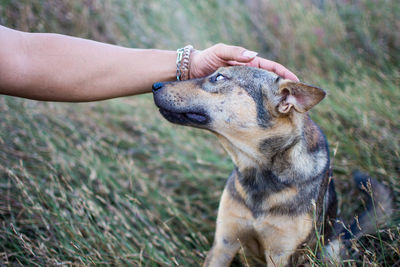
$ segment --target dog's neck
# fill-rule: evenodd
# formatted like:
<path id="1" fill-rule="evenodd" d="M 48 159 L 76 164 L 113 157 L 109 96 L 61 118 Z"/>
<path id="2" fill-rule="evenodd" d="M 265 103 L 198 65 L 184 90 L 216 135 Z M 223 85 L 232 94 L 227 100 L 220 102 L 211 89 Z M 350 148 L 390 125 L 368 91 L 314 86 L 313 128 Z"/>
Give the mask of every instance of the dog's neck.
<path id="1" fill-rule="evenodd" d="M 271 173 L 283 182 L 292 182 L 307 179 L 322 171 L 329 159 L 329 155 L 325 139 L 322 133 L 316 124 L 307 115 L 303 117 L 302 122 L 297 124 L 299 127 L 294 128 L 293 131 L 285 135 L 276 136 L 263 139 L 261 143 L 255 146 L 251 147 L 235 142 L 235 144 L 228 139 L 220 136 L 220 140 L 223 145 L 230 155 L 240 174 L 252 175 L 258 180 L 263 173 Z"/>

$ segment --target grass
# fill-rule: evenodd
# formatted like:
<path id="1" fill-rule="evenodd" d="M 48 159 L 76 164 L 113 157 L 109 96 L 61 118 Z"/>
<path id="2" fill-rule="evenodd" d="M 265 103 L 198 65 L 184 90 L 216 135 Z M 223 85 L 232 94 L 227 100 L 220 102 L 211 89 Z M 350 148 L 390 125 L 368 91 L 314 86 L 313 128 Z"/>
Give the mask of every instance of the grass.
<path id="1" fill-rule="evenodd" d="M 207 140 L 203 140 L 204 147 L 192 150 L 205 135 L 201 132 L 187 131 L 175 129 L 157 115 L 150 98 L 146 96 L 138 101 L 119 100 L 90 105 L 80 105 L 76 106 L 19 101 L 9 98 L 2 99 L 2 107 L 15 108 L 20 115 L 5 118 L 13 129 L 21 129 L 31 121 L 30 127 L 20 131 L 13 131 L 3 126 L 13 143 L 1 136 L 6 148 L 1 154 L 2 172 L 6 177 L 2 186 L 2 212 L 3 226 L 1 234 L 2 246 L 10 260 L 29 265 L 42 261 L 52 264 L 67 262 L 90 264 L 110 263 L 118 265 L 124 263 L 139 265 L 149 262 L 170 265 L 175 257 L 183 266 L 198 265 L 209 243 L 208 238 L 211 230 L 207 226 L 212 224 L 218 199 L 218 192 L 211 192 L 207 189 L 216 181 L 223 182 L 225 173 L 229 171 L 231 164 L 221 150 L 214 151 Z M 137 124 L 150 112 L 155 114 L 145 123 Z M 22 144 L 17 140 L 32 140 L 31 144 Z M 218 168 L 209 162 L 222 161 Z M 208 156 L 200 159 L 199 152 Z M 182 149 L 177 155 L 176 146 Z M 34 253 L 28 247 L 35 247 Z M 20 145 L 25 146 L 22 153 Z M 37 110 L 32 115 L 31 109 Z"/>
<path id="2" fill-rule="evenodd" d="M 0 102 L 0 265 L 81 265 L 200 266 L 212 241 L 219 198 L 226 179 L 234 165 L 212 135 L 202 131 L 173 125 L 165 121 L 154 106 L 150 95 L 85 104 L 44 103 L 2 96 Z M 66 1 L 32 0 L 10 1 L 0 0 L 0 23 L 23 30 L 59 32 L 129 46 L 175 49 L 189 43 L 201 49 L 219 41 L 245 46 L 289 67 L 303 80 L 328 90 L 328 97 L 310 113 L 323 129 L 330 142 L 342 218 L 349 221 L 364 208 L 350 178 L 352 170 L 359 168 L 389 185 L 394 195 L 395 213 L 378 234 L 364 237 L 353 244 L 353 262 L 344 262 L 342 266 L 394 266 L 400 264 L 400 182 L 400 125 L 399 56 L 400 39 L 399 22 L 400 4 L 396 1 L 373 0 L 349 1 L 226 1 L 131 1 L 123 0 L 103 1 Z M 324 266 L 314 258 L 311 251 L 309 257 L 315 266 Z"/>

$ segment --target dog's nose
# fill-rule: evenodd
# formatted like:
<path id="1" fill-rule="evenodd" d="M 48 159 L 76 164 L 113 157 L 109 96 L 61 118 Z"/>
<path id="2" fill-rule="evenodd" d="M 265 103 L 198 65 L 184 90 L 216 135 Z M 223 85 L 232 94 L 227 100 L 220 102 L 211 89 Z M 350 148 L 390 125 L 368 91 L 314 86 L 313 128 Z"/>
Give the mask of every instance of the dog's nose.
<path id="1" fill-rule="evenodd" d="M 153 92 L 155 92 L 162 88 L 164 84 L 161 82 L 157 82 L 153 84 L 152 87 Z"/>

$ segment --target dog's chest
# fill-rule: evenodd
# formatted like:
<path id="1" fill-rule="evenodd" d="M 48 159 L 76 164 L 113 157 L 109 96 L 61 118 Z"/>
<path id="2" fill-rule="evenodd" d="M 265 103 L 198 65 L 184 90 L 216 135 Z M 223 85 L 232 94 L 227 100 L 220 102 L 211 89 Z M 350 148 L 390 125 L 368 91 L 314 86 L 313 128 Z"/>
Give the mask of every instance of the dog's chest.
<path id="1" fill-rule="evenodd" d="M 270 253 L 288 253 L 292 254 L 308 237 L 312 229 L 312 218 L 308 213 L 296 216 L 287 216 L 269 215 L 252 220 L 251 224 L 252 232 L 256 235 L 255 237 L 266 252 L 270 251 Z"/>
<path id="2" fill-rule="evenodd" d="M 255 187 L 251 190 L 240 181 L 238 174 L 234 172 L 228 182 L 227 190 L 231 200 L 234 205 L 222 205 L 222 207 L 230 210 L 229 220 L 235 220 L 239 229 L 243 230 L 243 242 L 252 250 L 254 255 L 259 255 L 261 251 L 274 255 L 292 255 L 298 247 L 306 241 L 311 232 L 313 223 L 311 214 L 307 212 L 300 212 L 295 203 L 301 193 L 297 187 L 278 183 L 274 183 L 272 178 L 267 186 L 259 187 Z M 288 210 L 286 207 L 292 207 Z"/>
<path id="3" fill-rule="evenodd" d="M 301 213 L 299 206 L 296 206 L 294 202 L 298 202 L 299 196 L 302 192 L 296 186 L 279 181 L 279 179 L 270 172 L 257 173 L 250 170 L 248 173 L 240 174 L 235 170 L 228 181 L 227 188 L 231 196 L 239 203 L 243 204 L 252 214 L 254 218 L 265 216 L 267 214 L 278 214 L 293 215 Z M 308 203 L 302 203 L 302 207 Z"/>

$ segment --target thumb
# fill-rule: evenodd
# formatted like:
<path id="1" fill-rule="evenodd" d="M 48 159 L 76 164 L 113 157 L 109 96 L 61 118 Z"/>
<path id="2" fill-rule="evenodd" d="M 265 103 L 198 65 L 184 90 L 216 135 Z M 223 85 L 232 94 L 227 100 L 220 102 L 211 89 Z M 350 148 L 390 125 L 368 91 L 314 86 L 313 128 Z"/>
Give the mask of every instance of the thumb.
<path id="1" fill-rule="evenodd" d="M 215 52 L 216 55 L 220 58 L 226 61 L 248 62 L 249 62 L 255 58 L 258 52 L 250 51 L 242 47 L 236 46 L 231 46 L 223 44 L 218 44 L 214 46 Z"/>

